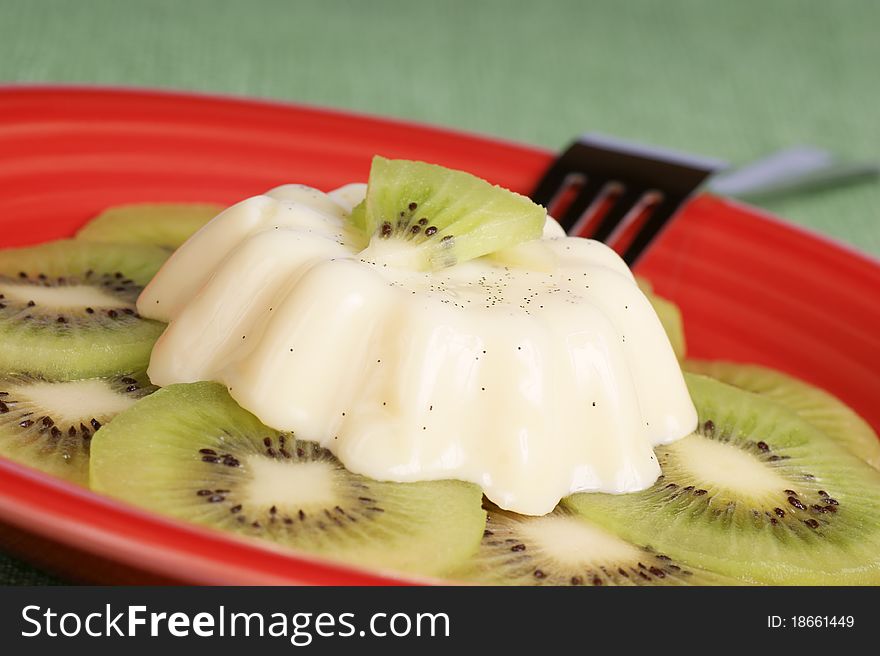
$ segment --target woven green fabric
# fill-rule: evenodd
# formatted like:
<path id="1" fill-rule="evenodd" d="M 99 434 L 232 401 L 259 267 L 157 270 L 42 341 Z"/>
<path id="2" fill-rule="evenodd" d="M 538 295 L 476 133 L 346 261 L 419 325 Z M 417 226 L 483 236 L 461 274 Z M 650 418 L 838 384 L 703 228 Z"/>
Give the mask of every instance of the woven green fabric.
<path id="1" fill-rule="evenodd" d="M 284 99 L 407 118 L 558 148 L 580 132 L 591 130 L 743 163 L 785 146 L 808 142 L 853 158 L 880 159 L 880 123 L 875 112 L 880 100 L 880 38 L 880 4 L 874 0 L 739 0 L 732 2 L 697 0 L 555 0 L 413 2 L 405 0 L 341 1 L 233 0 L 0 0 L 0 81 L 124 84 L 217 92 Z M 766 207 L 792 220 L 880 256 L 880 183 L 867 184 L 767 203 Z M 6 562 L 0 557 L 0 581 L 40 581 L 42 576 Z"/>

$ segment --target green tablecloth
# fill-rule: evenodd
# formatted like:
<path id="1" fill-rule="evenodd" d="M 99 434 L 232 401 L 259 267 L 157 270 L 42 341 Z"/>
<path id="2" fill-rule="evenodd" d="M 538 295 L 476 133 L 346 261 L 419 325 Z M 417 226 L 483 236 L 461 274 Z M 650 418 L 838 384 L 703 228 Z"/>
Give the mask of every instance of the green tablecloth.
<path id="1" fill-rule="evenodd" d="M 552 0 L 415 2 L 403 0 L 238 0 L 0 0 L 0 81 L 123 84 L 217 92 L 292 100 L 424 121 L 557 148 L 582 131 L 591 130 L 743 163 L 783 146 L 809 142 L 855 158 L 880 159 L 880 72 L 880 4 L 874 0 L 739 0 L 732 2 L 701 0 Z M 880 256 L 880 184 L 873 183 L 774 201 L 765 207 L 796 222 Z M 49 583 L 52 579 L 0 554 L 0 583 Z"/>

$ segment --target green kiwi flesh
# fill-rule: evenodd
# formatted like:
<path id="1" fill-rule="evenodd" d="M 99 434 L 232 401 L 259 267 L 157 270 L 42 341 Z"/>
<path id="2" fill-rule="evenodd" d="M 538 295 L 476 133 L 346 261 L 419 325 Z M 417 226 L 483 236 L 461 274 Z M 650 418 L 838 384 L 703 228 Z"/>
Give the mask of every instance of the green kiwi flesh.
<path id="1" fill-rule="evenodd" d="M 58 381 L 22 374 L 0 377 L 0 455 L 81 485 L 88 485 L 88 464 L 90 445 L 93 434 L 120 412 L 134 405 L 136 401 L 154 390 L 144 374 L 121 373 L 111 376 L 78 380 Z"/>
<path id="2" fill-rule="evenodd" d="M 168 257 L 168 250 L 150 245 L 92 243 L 74 240 L 64 240 L 27 248 L 0 250 L 0 368 L 0 372 L 26 373 L 58 380 L 84 378 L 145 369 L 152 346 L 164 328 L 163 324 L 141 318 L 136 311 L 136 300 L 142 289 Z"/>
<path id="3" fill-rule="evenodd" d="M 651 488 L 642 492 L 620 495 L 576 493 L 562 502 L 567 508 L 629 541 L 644 544 L 671 557 L 702 568 L 755 583 L 780 584 L 880 584 L 880 474 L 841 447 L 816 428 L 775 401 L 702 376 L 687 374 L 686 381 L 700 417 L 698 432 L 656 450 L 663 474 Z"/>
<path id="4" fill-rule="evenodd" d="M 362 204 L 354 208 L 349 218 L 351 225 L 365 233 L 373 241 L 397 242 L 408 245 L 412 250 L 409 260 L 415 268 L 424 269 L 444 268 L 524 242 L 541 237 L 546 217 L 546 210 L 525 197 L 497 186 L 467 173 L 417 161 L 390 160 L 378 156 L 373 158 L 365 199 Z"/>
<path id="5" fill-rule="evenodd" d="M 156 245 L 171 249 L 177 248 L 209 221 L 225 208 L 221 205 L 206 203 L 141 203 L 116 206 L 108 208 L 92 219 L 77 233 L 76 239 L 95 242 L 130 242 Z"/>
<path id="6" fill-rule="evenodd" d="M 643 278 L 637 276 L 636 280 L 641 290 L 651 304 L 661 323 L 669 339 L 674 352 L 680 361 L 686 356 L 686 345 L 683 320 L 680 310 L 676 304 L 669 300 L 656 294 L 650 282 Z"/>
<path id="7" fill-rule="evenodd" d="M 671 301 L 651 293 L 646 295 L 661 323 L 669 339 L 676 357 L 680 360 L 685 357 L 686 347 L 682 317 L 678 306 Z"/>
<path id="8" fill-rule="evenodd" d="M 737 585 L 738 581 L 677 562 L 663 553 L 657 553 L 648 547 L 626 541 L 560 506 L 551 514 L 538 517 L 523 516 L 494 508 L 489 510 L 484 536 L 477 554 L 456 576 L 464 580 L 495 585 L 608 586 L 626 586 Z"/>
<path id="9" fill-rule="evenodd" d="M 440 576 L 475 553 L 486 522 L 478 486 L 457 481 L 406 483 L 377 482 L 349 472 L 324 447 L 269 428 L 236 404 L 223 386 L 211 382 L 167 386 L 136 404 L 98 432 L 93 439 L 90 482 L 93 489 L 160 513 L 249 537 L 262 539 L 357 565 Z"/>
<path id="10" fill-rule="evenodd" d="M 846 404 L 827 392 L 783 373 L 766 367 L 719 361 L 687 360 L 683 365 L 686 370 L 712 377 L 739 388 L 766 396 L 783 405 L 824 432 L 833 439 L 876 469 L 880 470 L 880 439 L 870 426 Z"/>

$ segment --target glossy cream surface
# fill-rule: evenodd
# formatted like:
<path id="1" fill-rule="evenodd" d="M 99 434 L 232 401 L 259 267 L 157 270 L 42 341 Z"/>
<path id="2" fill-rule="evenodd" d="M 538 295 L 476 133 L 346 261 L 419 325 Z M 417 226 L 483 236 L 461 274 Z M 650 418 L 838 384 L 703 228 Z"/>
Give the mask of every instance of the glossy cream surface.
<path id="1" fill-rule="evenodd" d="M 234 398 L 268 425 L 327 446 L 352 471 L 380 480 L 409 481 L 456 478 L 480 484 L 488 498 L 503 508 L 527 514 L 547 514 L 563 496 L 576 491 L 630 492 L 650 486 L 661 472 L 651 447 L 681 438 L 695 429 L 697 418 L 671 346 L 656 315 L 621 259 L 600 242 L 567 237 L 549 217 L 543 238 L 500 253 L 429 273 L 408 267 L 406 245 L 390 240 L 369 244 L 346 227 L 347 212 L 363 197 L 364 185 L 350 185 L 329 194 L 290 184 L 237 204 L 216 217 L 172 256 L 139 298 L 140 314 L 170 323 L 153 352 L 148 374 L 156 385 L 209 380 L 223 382 Z"/>

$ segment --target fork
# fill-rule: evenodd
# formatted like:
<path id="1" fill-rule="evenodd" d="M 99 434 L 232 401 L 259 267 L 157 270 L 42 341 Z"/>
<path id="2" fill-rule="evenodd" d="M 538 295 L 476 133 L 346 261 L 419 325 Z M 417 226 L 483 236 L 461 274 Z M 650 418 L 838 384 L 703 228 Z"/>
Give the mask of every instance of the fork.
<path id="1" fill-rule="evenodd" d="M 599 134 L 585 134 L 553 162 L 532 193 L 532 199 L 545 207 L 557 219 L 568 234 L 587 237 L 607 242 L 631 267 L 700 186 L 711 176 L 709 191 L 746 200 L 762 199 L 880 178 L 880 164 L 872 161 L 852 161 L 838 158 L 826 150 L 812 146 L 796 146 L 784 149 L 730 172 L 715 174 L 727 166 L 721 161 L 633 143 Z"/>
<path id="2" fill-rule="evenodd" d="M 569 146 L 567 150 L 552 163 L 530 196 L 535 202 L 544 206 L 560 223 L 567 234 L 588 237 L 608 243 L 631 266 L 705 180 L 725 165 L 717 160 L 678 153 L 670 150 L 645 146 L 602 135 L 587 134 Z"/>

